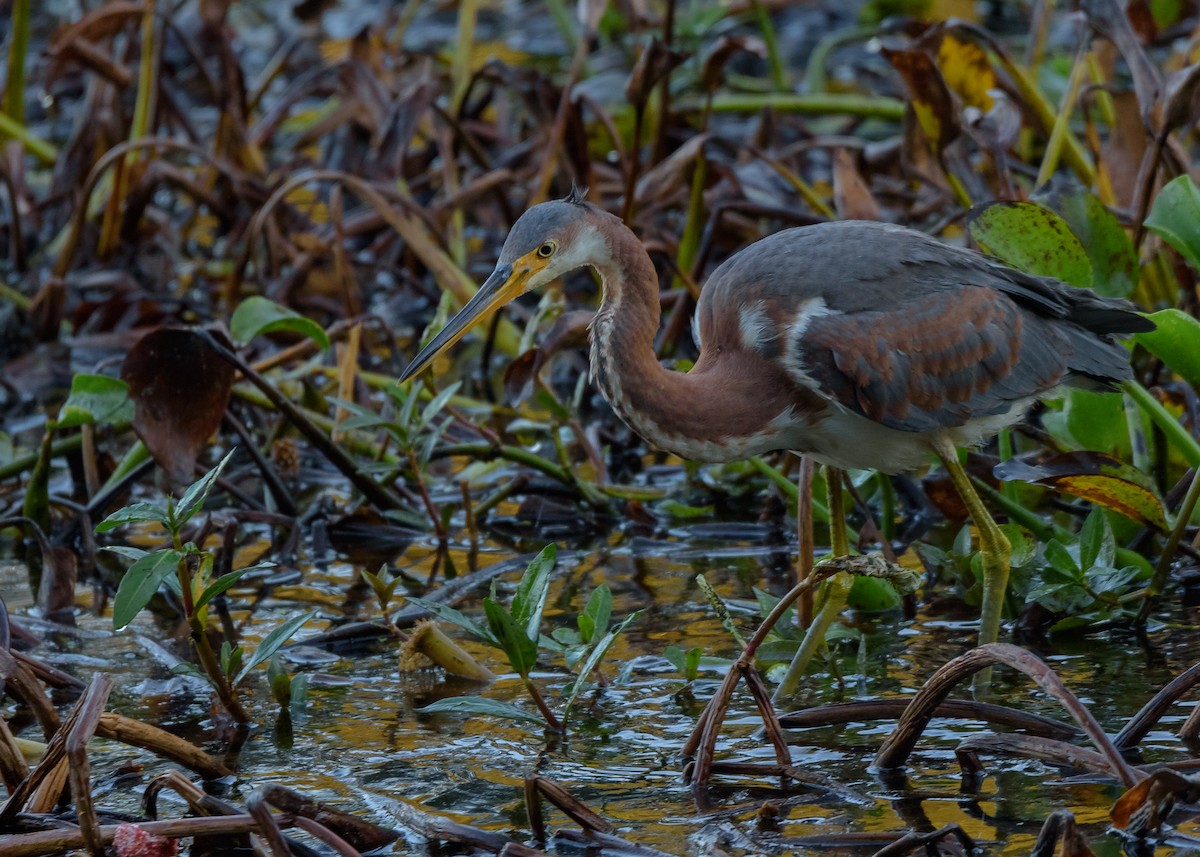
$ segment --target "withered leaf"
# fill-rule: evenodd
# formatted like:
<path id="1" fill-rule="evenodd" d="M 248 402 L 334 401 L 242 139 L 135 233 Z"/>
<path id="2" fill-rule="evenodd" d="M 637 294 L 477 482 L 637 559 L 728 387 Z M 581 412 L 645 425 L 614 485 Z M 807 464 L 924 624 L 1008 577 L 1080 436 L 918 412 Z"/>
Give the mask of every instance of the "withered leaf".
<path id="1" fill-rule="evenodd" d="M 953 99 L 944 79 L 928 53 L 919 49 L 893 49 L 884 47 L 881 52 L 900 74 L 910 95 L 912 107 L 920 125 L 932 145 L 935 152 L 940 156 L 951 142 L 959 136 L 961 130 Z"/>
<path id="2" fill-rule="evenodd" d="M 174 483 L 185 484 L 192 482 L 196 459 L 221 422 L 228 404 L 234 375 L 234 369 L 216 354 L 199 334 L 188 328 L 159 327 L 149 332 L 132 347 L 122 365 L 121 378 L 129 384 L 129 393 L 135 404 L 134 429 L 158 463 Z"/>
<path id="3" fill-rule="evenodd" d="M 839 218 L 849 220 L 881 220 L 881 208 L 857 168 L 855 152 L 845 147 L 839 147 L 834 150 L 833 172 L 834 200 Z"/>
<path id="4" fill-rule="evenodd" d="M 648 46 L 644 48 L 630 73 L 625 92 L 630 103 L 638 107 L 643 107 L 648 99 L 653 88 L 668 74 L 687 59 L 691 54 L 675 52 L 655 37 Z"/>
<path id="5" fill-rule="evenodd" d="M 1021 458 L 1014 458 L 997 465 L 993 474 L 1004 480 L 1016 479 L 1053 488 L 1057 491 L 1069 493 L 1163 531 L 1170 529 L 1163 503 L 1150 479 L 1140 471 L 1116 458 L 1098 452 L 1081 451 L 1058 454 L 1037 463 Z"/>

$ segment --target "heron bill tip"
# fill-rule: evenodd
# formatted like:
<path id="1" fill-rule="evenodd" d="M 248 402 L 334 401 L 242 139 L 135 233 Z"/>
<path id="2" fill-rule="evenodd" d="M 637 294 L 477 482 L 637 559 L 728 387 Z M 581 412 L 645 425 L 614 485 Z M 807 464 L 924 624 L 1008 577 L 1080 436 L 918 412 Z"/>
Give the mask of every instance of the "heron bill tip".
<path id="1" fill-rule="evenodd" d="M 531 272 L 526 268 L 515 274 L 511 265 L 497 267 L 473 296 L 414 358 L 399 377 L 398 383 L 404 383 L 417 375 L 424 369 L 441 353 L 453 345 L 473 327 L 499 307 L 523 293 Z"/>

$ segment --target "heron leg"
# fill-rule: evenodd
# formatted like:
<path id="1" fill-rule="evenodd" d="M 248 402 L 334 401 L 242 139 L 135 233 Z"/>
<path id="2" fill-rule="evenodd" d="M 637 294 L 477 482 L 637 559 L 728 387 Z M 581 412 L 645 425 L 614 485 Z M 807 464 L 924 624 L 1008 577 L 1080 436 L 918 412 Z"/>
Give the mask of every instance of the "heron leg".
<path id="1" fill-rule="evenodd" d="M 973 486 L 969 477 L 959 461 L 956 448 L 946 437 L 936 436 L 932 445 L 943 462 L 979 533 L 980 550 L 983 575 L 983 591 L 978 645 L 995 642 L 998 637 L 1002 608 L 1009 578 L 1011 558 L 1011 544 L 998 526 Z"/>

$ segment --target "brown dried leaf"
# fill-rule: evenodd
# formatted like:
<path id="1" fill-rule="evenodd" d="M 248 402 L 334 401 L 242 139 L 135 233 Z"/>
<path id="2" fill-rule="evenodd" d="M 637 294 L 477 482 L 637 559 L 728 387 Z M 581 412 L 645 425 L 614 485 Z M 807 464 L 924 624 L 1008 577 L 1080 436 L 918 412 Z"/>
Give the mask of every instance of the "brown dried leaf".
<path id="1" fill-rule="evenodd" d="M 855 151 L 842 147 L 834 149 L 833 171 L 834 201 L 839 218 L 847 220 L 869 220 L 876 221 L 881 219 L 880 207 L 857 168 Z"/>
<path id="2" fill-rule="evenodd" d="M 1155 836 L 1177 802 L 1194 803 L 1200 796 L 1200 781 L 1169 769 L 1160 769 L 1127 790 L 1116 802 L 1110 812 L 1114 827 L 1122 830 L 1129 836 L 1143 838 Z"/>
<path id="3" fill-rule="evenodd" d="M 539 346 L 525 352 L 514 360 L 506 371 L 504 381 L 506 395 L 509 401 L 518 403 L 526 399 L 532 392 L 538 374 L 554 355 L 564 350 L 584 346 L 587 341 L 587 328 L 594 316 L 593 311 L 579 310 L 565 313 L 558 317 L 543 337 Z"/>
<path id="4" fill-rule="evenodd" d="M 944 79 L 928 53 L 919 49 L 892 49 L 884 47 L 881 52 L 900 74 L 909 93 L 913 110 L 920 125 L 939 157 L 943 154 L 947 146 L 960 135 L 961 130 L 953 99 Z"/>
<path id="5" fill-rule="evenodd" d="M 675 52 L 655 37 L 640 54 L 631 72 L 625 90 L 627 99 L 636 107 L 640 109 L 645 105 L 653 88 L 668 74 L 688 58 L 691 54 Z"/>
<path id="6" fill-rule="evenodd" d="M 1120 4 L 1113 0 L 1079 0 L 1079 7 L 1085 14 L 1091 27 L 1100 35 L 1114 43 L 1129 67 L 1133 80 L 1143 122 L 1147 127 L 1151 127 L 1151 120 L 1163 90 L 1163 81 L 1157 69 L 1146 54 Z"/>
<path id="7" fill-rule="evenodd" d="M 766 47 L 762 40 L 752 36 L 722 36 L 716 43 L 705 58 L 701 75 L 702 84 L 705 90 L 710 91 L 714 90 L 722 83 L 725 66 L 733 56 L 744 50 L 761 57 L 766 57 Z"/>
<path id="8" fill-rule="evenodd" d="M 144 335 L 129 352 L 122 365 L 121 378 L 129 384 L 129 393 L 135 404 L 134 430 L 172 481 L 180 485 L 192 482 L 197 458 L 220 424 L 228 404 L 234 375 L 234 369 L 216 354 L 199 334 L 187 328 L 160 327 Z"/>
<path id="9" fill-rule="evenodd" d="M 1200 112 L 1200 62 L 1170 74 L 1166 82 L 1164 97 L 1163 126 L 1160 133 L 1166 133 L 1194 121 Z"/>

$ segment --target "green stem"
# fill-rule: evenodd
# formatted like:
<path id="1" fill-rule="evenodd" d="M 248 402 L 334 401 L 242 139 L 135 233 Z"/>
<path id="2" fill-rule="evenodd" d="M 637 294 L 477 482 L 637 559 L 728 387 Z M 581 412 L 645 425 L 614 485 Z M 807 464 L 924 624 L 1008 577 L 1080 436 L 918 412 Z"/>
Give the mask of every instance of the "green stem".
<path id="1" fill-rule="evenodd" d="M 769 11 L 765 5 L 757 0 L 751 0 L 751 7 L 755 15 L 767 52 L 768 63 L 775 88 L 781 91 L 786 91 L 790 89 L 785 66 L 782 59 L 777 36 Z"/>
<path id="2" fill-rule="evenodd" d="M 19 123 L 0 111 L 0 136 L 13 138 L 22 143 L 27 150 L 45 165 L 51 165 L 55 163 L 58 157 L 58 151 L 54 146 L 42 140 L 27 129 L 23 123 Z"/>
<path id="3" fill-rule="evenodd" d="M 1035 183 L 1035 188 L 1044 187 L 1049 181 L 1059 162 L 1065 142 L 1071 116 L 1078 101 L 1080 88 L 1082 84 L 1084 72 L 1087 66 L 1085 61 L 1088 42 L 1085 38 L 1077 52 L 1067 86 L 1054 121 L 1046 149 Z"/>
<path id="4" fill-rule="evenodd" d="M 3 107 L 3 113 L 9 117 L 18 125 L 24 125 L 25 73 L 25 64 L 29 42 L 31 7 L 30 0 L 15 0 L 10 16 L 12 31 L 7 67 L 7 81 Z"/>
<path id="5" fill-rule="evenodd" d="M 1129 394 L 1150 419 L 1162 430 L 1168 442 L 1177 449 L 1191 467 L 1200 469 L 1200 444 L 1174 416 L 1154 397 L 1152 393 L 1136 381 L 1130 379 L 1121 385 L 1122 390 Z"/>
<path id="6" fill-rule="evenodd" d="M 793 695 L 816 653 L 824 644 L 829 628 L 845 607 L 854 577 L 846 572 L 838 572 L 824 584 L 822 602 L 772 699 L 776 701 L 783 700 Z M 848 528 L 845 521 L 843 474 L 842 470 L 826 466 L 825 474 L 831 543 L 831 556 L 845 556 L 849 554 Z"/>
<path id="7" fill-rule="evenodd" d="M 905 105 L 903 100 L 885 97 L 835 93 L 821 93 L 799 94 L 785 92 L 760 94 L 748 93 L 721 94 L 712 97 L 712 110 L 716 112 L 755 112 L 770 108 L 786 113 L 816 115 L 851 115 L 867 118 L 898 120 L 904 117 Z M 694 99 L 686 99 L 679 102 L 679 110 L 702 110 L 705 102 Z"/>
<path id="8" fill-rule="evenodd" d="M 573 472 L 522 448 L 508 445 L 496 445 L 485 442 L 469 442 L 447 445 L 435 450 L 434 457 L 465 456 L 487 460 L 499 457 L 520 464 L 525 465 L 567 485 L 577 488 L 589 503 L 598 508 L 605 509 L 609 508 L 609 502 L 602 492 L 589 482 L 577 478 Z"/>
<path id="9" fill-rule="evenodd" d="M 1153 575 L 1145 591 L 1145 598 L 1140 608 L 1137 620 L 1139 625 L 1144 625 L 1159 595 L 1164 589 L 1176 551 L 1200 499 L 1200 468 L 1194 468 L 1192 476 L 1192 480 L 1173 527 L 1169 535 Z"/>

